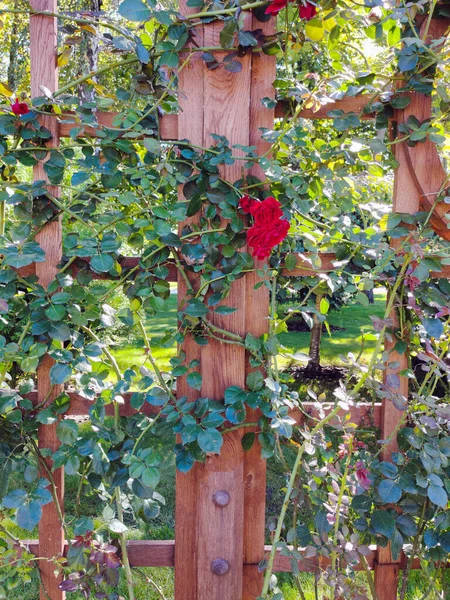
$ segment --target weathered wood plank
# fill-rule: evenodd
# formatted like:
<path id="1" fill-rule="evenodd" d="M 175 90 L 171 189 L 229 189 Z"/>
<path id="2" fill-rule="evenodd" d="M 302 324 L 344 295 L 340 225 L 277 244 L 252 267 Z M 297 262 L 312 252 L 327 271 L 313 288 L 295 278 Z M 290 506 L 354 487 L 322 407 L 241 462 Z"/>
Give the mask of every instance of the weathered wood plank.
<path id="1" fill-rule="evenodd" d="M 174 540 L 152 541 L 154 540 L 131 540 L 127 542 L 127 548 L 131 566 L 136 567 L 174 567 L 175 561 L 175 554 L 176 544 Z M 314 572 L 318 566 L 325 568 L 329 566 L 331 561 L 323 557 L 320 561 L 316 558 L 303 558 L 297 562 L 300 572 Z M 292 572 L 292 566 L 289 557 L 284 556 L 277 552 L 274 563 L 274 572 Z M 39 544 L 38 540 L 24 540 L 23 543 L 31 553 L 39 557 Z M 372 570 L 376 565 L 376 546 L 370 546 L 371 552 L 367 557 L 368 566 Z M 402 551 L 400 562 L 394 566 L 402 571 L 406 566 L 408 560 Z M 421 568 L 420 559 L 415 559 L 412 564 L 411 569 L 416 570 Z M 271 545 L 267 545 L 263 548 L 266 554 L 270 553 Z M 362 564 L 358 564 L 353 568 L 357 571 L 363 570 Z M 445 565 L 439 564 L 440 567 L 450 568 L 450 563 Z M 64 549 L 64 554 L 67 552 L 68 546 L 65 542 Z M 300 553 L 304 553 L 305 549 L 299 549 Z"/>
<path id="2" fill-rule="evenodd" d="M 57 20 L 53 17 L 34 15 L 30 17 L 31 93 L 33 97 L 43 95 L 38 86 L 42 85 L 55 92 L 58 86 L 57 58 Z M 61 222 L 58 220 L 45 226 L 35 238 L 47 256 L 45 262 L 36 264 L 36 274 L 41 285 L 47 287 L 54 278 L 62 255 L 62 235 Z M 41 520 L 39 524 L 40 554 L 50 559 L 62 554 L 64 541 L 63 531 L 55 504 L 51 503 L 43 507 Z M 50 561 L 40 561 L 41 580 L 44 588 L 40 592 L 41 600 L 50 597 L 54 600 L 62 600 L 65 596 L 58 586 L 61 577 L 55 577 L 55 565 Z M 50 402 L 61 392 L 62 386 L 53 386 L 50 381 L 50 369 L 53 361 L 46 355 L 37 370 L 37 384 L 39 403 L 48 398 Z M 40 426 L 38 432 L 39 448 L 48 448 L 54 453 L 59 447 L 55 424 L 50 426 Z M 64 501 L 64 469 L 58 469 L 53 474 L 58 502 L 62 510 Z M 51 131 L 52 137 L 49 146 L 58 147 L 59 143 L 57 124 L 54 118 L 43 116 L 40 122 Z M 35 10 L 57 11 L 57 0 L 30 0 L 31 7 Z M 33 176 L 35 180 L 47 180 L 41 161 L 34 168 Z M 55 197 L 59 196 L 59 189 L 50 185 L 49 190 Z M 51 469 L 51 461 L 47 459 L 47 467 Z M 41 476 L 48 477 L 44 468 Z"/>
<path id="3" fill-rule="evenodd" d="M 178 126 L 178 115 L 174 114 L 166 114 L 159 118 L 160 134 L 161 140 L 175 140 L 184 138 L 179 137 Z M 77 128 L 82 124 L 76 122 L 75 113 L 70 113 L 65 113 L 63 117 L 54 117 L 58 119 L 58 133 L 61 138 L 70 137 L 72 129 Z M 100 128 L 109 128 L 113 129 L 118 126 L 113 124 L 116 118 L 120 113 L 114 112 L 97 112 L 96 117 Z M 82 130 L 76 134 L 78 138 L 87 135 L 94 137 L 98 135 L 99 128 L 91 126 L 84 126 Z M 70 117 L 73 114 L 73 118 Z"/>
<path id="4" fill-rule="evenodd" d="M 198 534 L 198 520 L 202 516 L 197 512 L 196 498 L 200 465 L 194 465 L 190 472 L 183 474 L 177 470 L 176 477 L 175 536 L 176 540 L 175 559 L 175 597 L 179 600 L 197 600 L 198 576 L 197 572 L 198 554 L 197 538 Z M 203 147 L 204 111 L 204 67 L 200 56 L 197 53 L 179 75 L 179 110 L 177 139 L 188 139 L 194 144 Z M 187 363 L 191 360 L 201 360 L 201 350 L 191 336 L 187 336 L 182 348 L 187 357 Z M 191 400 L 198 398 L 199 393 L 188 386 L 185 378 L 180 378 L 177 384 L 178 394 L 187 396 Z M 180 274 L 178 279 L 178 304 L 182 307 L 187 291 L 187 286 Z M 204 46 L 204 28 L 200 24 L 195 30 L 195 42 L 199 47 Z M 196 10 L 187 6 L 187 0 L 180 0 L 179 6 L 181 14 L 187 14 Z M 189 274 L 191 285 L 196 285 L 199 275 Z M 195 224 L 199 218 L 197 214 L 186 222 Z M 179 195 L 180 200 L 185 200 L 180 186 Z M 180 224 L 180 230 L 184 224 Z"/>
<path id="5" fill-rule="evenodd" d="M 343 410 L 339 412 L 335 420 L 331 420 L 331 424 L 337 424 L 338 420 L 348 416 L 349 421 L 355 424 L 359 427 L 363 426 L 379 428 L 381 423 L 381 403 L 375 403 L 372 407 L 372 403 L 359 402 L 357 406 L 353 406 L 347 411 Z M 69 389 L 67 392 L 71 400 L 70 407 L 64 415 L 68 417 L 77 417 L 88 416 L 90 407 L 94 402 Z M 297 425 L 302 425 L 309 420 L 316 420 L 320 417 L 319 404 L 315 402 L 309 401 L 303 403 L 302 410 L 298 409 L 291 410 L 289 414 L 295 421 Z M 126 417 L 131 416 L 139 412 L 148 416 L 159 414 L 159 407 L 151 405 L 147 403 L 138 411 L 132 408 L 130 403 L 132 392 L 123 394 L 124 403 L 120 405 L 120 415 Z M 36 404 L 38 403 L 38 393 L 34 391 L 23 396 Z M 114 405 L 111 403 L 105 407 L 106 414 L 112 416 L 114 413 Z M 330 405 L 323 405 L 323 411 L 327 414 L 334 408 Z M 178 394 L 182 391 L 178 389 Z"/>
<path id="6" fill-rule="evenodd" d="M 244 454 L 244 511 L 243 556 L 244 562 L 242 600 L 253 600 L 260 595 L 262 589 L 264 573 L 257 568 L 264 557 L 266 480 L 266 462 L 261 456 L 261 446 L 256 438 L 252 448 Z M 262 139 L 261 128 L 273 129 L 275 111 L 262 106 L 261 98 L 267 97 L 274 98 L 275 90 L 272 84 L 276 77 L 276 61 L 274 56 L 268 56 L 262 53 L 254 53 L 251 58 L 251 80 L 249 116 L 250 127 L 249 132 L 249 144 L 256 147 L 256 152 L 261 155 L 270 150 L 270 143 Z M 269 299 L 269 292 L 266 286 L 254 287 L 261 279 L 255 272 L 246 274 L 245 318 L 247 330 L 257 337 L 268 331 Z M 275 18 L 263 24 L 253 16 L 251 30 L 262 29 L 262 34 L 271 35 L 275 33 Z M 264 181 L 266 175 L 258 164 L 251 169 L 251 174 Z M 247 420 L 257 422 L 261 411 L 247 410 Z M 246 355 L 246 375 L 253 371 Z M 256 268 L 263 268 L 264 261 L 255 261 Z"/>
<path id="7" fill-rule="evenodd" d="M 369 100 L 369 96 L 357 96 L 345 98 L 323 105 L 319 110 L 315 112 L 311 109 L 305 109 L 301 111 L 299 117 L 307 119 L 330 119 L 329 112 L 335 110 L 341 110 L 347 113 L 352 112 L 360 114 L 363 110 Z M 175 141 L 179 139 L 190 139 L 193 143 L 193 139 L 185 135 L 181 135 L 178 126 L 179 114 L 165 114 L 160 117 L 160 136 L 162 140 L 171 141 Z M 75 113 L 66 112 L 62 117 L 55 117 L 58 121 L 58 132 L 60 138 L 70 137 L 70 133 L 72 129 L 82 125 L 76 121 Z M 114 112 L 99 112 L 95 114 L 100 127 L 115 128 L 113 122 L 120 113 Z M 283 118 L 288 110 L 288 104 L 284 102 L 279 102 L 275 108 L 274 116 L 277 118 Z M 98 133 L 98 128 L 91 126 L 85 126 L 83 131 L 78 134 L 78 138 L 86 134 L 92 137 L 96 137 Z M 266 54 L 260 56 L 256 53 L 253 57 L 253 62 L 266 58 Z M 368 119 L 374 118 L 372 114 L 368 114 L 361 118 Z M 193 72 L 188 66 L 188 74 Z M 258 23 L 258 29 L 264 24 Z M 270 90 L 270 95 L 273 95 L 272 90 Z M 183 104 L 183 98 L 180 103 Z"/>

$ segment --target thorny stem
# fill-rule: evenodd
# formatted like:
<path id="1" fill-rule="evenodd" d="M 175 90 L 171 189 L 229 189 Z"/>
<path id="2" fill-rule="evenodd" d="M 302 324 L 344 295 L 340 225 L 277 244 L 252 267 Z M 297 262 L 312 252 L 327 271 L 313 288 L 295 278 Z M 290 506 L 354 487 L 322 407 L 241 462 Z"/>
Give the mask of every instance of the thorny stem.
<path id="1" fill-rule="evenodd" d="M 361 375 L 359 380 L 352 391 L 355 396 L 364 385 L 371 372 L 376 362 L 383 343 L 387 327 L 385 325 L 381 330 L 374 350 L 366 370 Z M 387 305 L 385 313 L 385 320 L 389 317 L 393 309 L 396 298 L 396 294 L 403 281 L 403 278 L 411 259 L 411 256 L 405 256 L 402 267 L 393 287 Z"/>
<path id="2" fill-rule="evenodd" d="M 317 424 L 305 440 L 300 446 L 297 455 L 286 490 L 282 507 L 278 519 L 276 531 L 272 542 L 272 546 L 264 579 L 262 594 L 263 597 L 267 595 L 269 589 L 270 581 L 272 575 L 274 562 L 277 550 L 277 544 L 280 539 L 285 517 L 289 504 L 291 495 L 300 466 L 307 441 L 312 438 L 331 420 L 339 413 L 340 409 L 338 404 L 332 411 Z"/>
<path id="3" fill-rule="evenodd" d="M 352 452 L 352 442 L 350 441 L 349 451 L 343 475 L 339 493 L 337 500 L 336 507 L 334 528 L 333 533 L 333 544 L 335 548 L 337 545 L 337 538 L 339 529 L 340 519 L 340 511 L 344 495 L 347 485 L 347 481 L 351 458 Z M 337 554 L 335 549 L 333 549 L 332 554 L 332 572 L 334 573 L 336 570 L 336 566 Z"/>

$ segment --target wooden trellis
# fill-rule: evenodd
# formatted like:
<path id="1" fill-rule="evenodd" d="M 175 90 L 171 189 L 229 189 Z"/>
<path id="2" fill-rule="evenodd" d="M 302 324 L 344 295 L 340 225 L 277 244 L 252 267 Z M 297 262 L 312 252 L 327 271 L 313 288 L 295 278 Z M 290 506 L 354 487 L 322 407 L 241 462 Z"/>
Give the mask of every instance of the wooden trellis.
<path id="1" fill-rule="evenodd" d="M 227 434 L 220 456 L 208 458 L 205 465 L 198 464 L 187 474 L 176 474 L 176 522 L 175 541 L 129 541 L 128 546 L 131 566 L 175 567 L 175 600 L 254 600 L 261 592 L 262 576 L 257 567 L 267 550 L 264 545 L 265 467 L 257 443 L 247 454 L 242 451 L 240 431 Z M 282 105 L 273 110 L 262 107 L 260 98 L 273 96 L 272 82 L 275 78 L 275 58 L 255 53 L 242 59 L 241 73 L 228 73 L 222 70 L 210 71 L 199 57 L 194 57 L 180 75 L 179 87 L 180 113 L 161 118 L 161 136 L 166 140 L 187 139 L 200 146 L 210 146 L 212 133 L 223 135 L 233 144 L 254 145 L 261 154 L 269 147 L 260 136 L 260 127 L 273 128 L 274 118 L 284 113 Z M 400 213 L 414 213 L 431 205 L 445 178 L 435 147 L 430 141 L 410 149 L 403 143 L 396 144 L 396 158 L 399 163 L 395 179 L 393 210 Z M 231 385 L 244 386 L 248 367 L 244 349 L 213 341 L 201 348 L 188 338 L 184 347 L 188 360 L 200 359 L 203 376 L 202 395 L 221 400 L 225 388 Z M 57 17 L 34 13 L 30 19 L 32 97 L 41 96 L 40 85 L 56 92 L 58 86 L 57 61 Z M 235 333 L 261 335 L 267 328 L 268 293 L 264 285 L 255 292 L 256 275 L 250 274 L 234 283 L 227 304 L 241 308 L 227 318 L 226 327 Z M 367 562 L 374 571 L 378 600 L 394 600 L 397 595 L 397 572 L 405 566 L 405 555 L 394 562 L 388 549 L 374 548 Z M 39 556 L 51 558 L 66 551 L 63 534 L 55 505 L 45 505 L 39 531 L 39 542 L 30 542 L 30 549 Z M 45 226 L 37 240 L 46 253 L 46 261 L 32 266 L 41 284 L 47 286 L 55 276 L 61 257 L 62 232 L 60 220 Z M 362 403 L 350 410 L 350 419 L 357 424 L 368 422 L 380 428 L 382 438 L 387 440 L 395 428 L 400 414 L 390 402 L 374 406 Z M 299 114 L 304 118 L 327 118 L 330 108 L 360 113 L 366 104 L 366 97 L 348 98 L 314 112 L 306 109 Z M 422 120 L 431 116 L 431 99 L 417 93 L 411 93 L 412 102 L 405 110 L 397 112 L 393 120 L 400 123 L 412 113 Z M 63 600 L 65 594 L 59 589 L 52 562 L 40 561 L 42 580 L 50 600 Z M 51 388 L 49 374 L 51 360 L 47 357 L 38 369 L 37 391 L 29 395 L 32 400 L 42 402 Z M 47 115 L 42 120 L 53 136 L 49 146 L 59 146 L 59 138 L 68 136 L 73 124 Z M 199 46 L 218 46 L 221 23 L 197 26 L 196 39 Z M 55 451 L 59 444 L 54 426 L 42 426 L 39 431 L 39 446 Z M 90 402 L 75 393 L 70 393 L 71 403 L 67 416 L 87 415 Z M 57 12 L 57 0 L 29 0 L 33 11 Z M 447 206 L 435 210 L 432 221 L 436 230 L 448 239 L 449 235 L 442 212 Z M 246 16 L 248 30 L 263 28 L 266 35 L 274 32 L 273 20 L 261 25 L 249 12 Z M 328 565 L 325 559 L 304 559 L 299 562 L 300 571 L 313 571 Z M 301 256 L 296 269 L 287 274 L 301 276 L 314 274 L 306 256 Z M 439 38 L 450 24 L 445 20 L 433 20 L 428 35 Z M 64 500 L 64 473 L 60 468 L 54 475 L 61 506 Z M 232 182 L 241 175 L 236 166 L 223 167 L 222 176 Z M 286 557 L 277 556 L 274 571 L 290 571 L 292 566 Z M 399 361 L 398 373 L 404 368 L 406 357 L 389 348 L 391 361 Z M 323 255 L 321 271 L 333 270 L 333 255 Z M 181 382 L 179 391 L 193 400 L 199 394 Z M 98 113 L 99 125 L 111 124 L 114 114 Z M 120 411 L 123 416 L 134 414 L 127 395 Z M 401 394 L 408 396 L 408 383 L 406 377 L 399 376 Z M 40 163 L 33 172 L 36 180 L 46 179 Z M 383 456 L 388 461 L 396 443 L 392 439 Z M 137 265 L 134 258 L 122 258 L 123 268 Z M 180 299 L 185 295 L 185 283 L 180 279 L 178 286 Z M 293 416 L 299 425 L 304 421 L 304 415 L 294 411 Z M 84 268 L 85 258 L 73 264 L 73 270 Z M 176 268 L 169 270 L 168 281 L 176 281 Z M 189 13 L 185 0 L 180 1 L 180 13 Z M 156 408 L 146 404 L 143 410 L 150 414 L 156 412 Z M 450 268 L 433 276 L 450 277 Z M 314 415 L 315 405 L 306 403 L 305 408 Z M 95 128 L 86 128 L 85 134 L 96 135 Z M 52 399 L 61 391 L 57 386 L 52 389 Z M 420 561 L 413 561 L 413 568 L 420 568 Z M 57 197 L 58 189 L 52 186 L 51 192 Z M 221 325 L 221 317 L 216 315 L 216 324 Z"/>

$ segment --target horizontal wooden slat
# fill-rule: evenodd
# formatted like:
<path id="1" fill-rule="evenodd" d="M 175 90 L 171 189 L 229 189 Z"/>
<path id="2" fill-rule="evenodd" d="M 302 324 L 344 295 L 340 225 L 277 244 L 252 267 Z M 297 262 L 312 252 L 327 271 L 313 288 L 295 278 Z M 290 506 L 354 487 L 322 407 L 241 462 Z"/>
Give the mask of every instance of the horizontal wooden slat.
<path id="1" fill-rule="evenodd" d="M 298 256 L 298 264 L 293 270 L 283 269 L 282 275 L 286 277 L 302 277 L 313 276 L 320 273 L 324 274 L 339 270 L 333 263 L 337 261 L 335 253 L 318 253 L 321 260 L 321 266 L 317 268 L 313 267 L 309 259 L 310 256 L 318 256 L 307 252 Z M 74 276 L 81 270 L 88 267 L 90 258 L 80 257 L 69 267 L 68 271 Z M 120 257 L 118 260 L 123 270 L 132 269 L 139 265 L 139 257 Z M 175 262 L 170 259 L 163 264 L 170 270 L 166 281 L 171 282 L 177 282 L 177 270 Z M 442 265 L 442 270 L 429 273 L 431 278 L 440 279 L 450 279 L 450 265 Z M 35 274 L 35 265 L 34 264 L 16 269 L 22 278 Z M 93 279 L 111 280 L 116 279 L 105 273 L 96 273 L 92 272 Z"/>
<path id="2" fill-rule="evenodd" d="M 347 97 L 323 105 L 316 111 L 310 108 L 306 108 L 300 112 L 299 117 L 307 119 L 324 119 L 331 118 L 329 112 L 335 110 L 341 110 L 346 113 L 350 112 L 361 113 L 366 105 L 370 101 L 370 96 L 358 96 L 354 97 Z M 174 114 L 166 114 L 159 117 L 160 131 L 160 136 L 162 140 L 178 140 L 178 115 Z M 76 118 L 58 117 L 59 121 L 59 137 L 70 137 L 71 130 L 81 124 L 76 122 Z M 100 127 L 114 128 L 113 121 L 119 113 L 115 112 L 99 112 L 95 114 Z M 279 102 L 275 109 L 275 116 L 279 118 L 284 117 L 289 106 L 287 102 Z M 93 137 L 97 136 L 98 128 L 86 126 L 84 128 L 85 133 Z M 372 114 L 363 115 L 363 118 L 368 119 L 373 118 Z"/>
<path id="3" fill-rule="evenodd" d="M 131 566 L 134 567 L 174 567 L 174 554 L 175 544 L 174 540 L 131 540 L 127 542 L 127 550 Z M 33 555 L 39 556 L 39 540 L 24 540 L 23 543 Z M 66 541 L 64 553 L 67 553 L 68 545 Z"/>
<path id="4" fill-rule="evenodd" d="M 160 135 L 161 139 L 166 140 L 177 140 L 178 136 L 178 116 L 175 114 L 167 114 L 159 117 Z M 72 129 L 80 125 L 75 119 L 66 118 L 59 120 L 59 137 L 70 137 L 70 133 Z M 119 113 L 111 112 L 99 112 L 95 114 L 100 127 L 114 128 L 113 121 Z M 86 126 L 84 128 L 85 133 L 93 137 L 97 136 L 98 128 Z M 82 138 L 82 132 L 77 136 Z"/>
<path id="5" fill-rule="evenodd" d="M 174 567 L 175 540 L 170 540 L 156 541 L 152 540 L 131 540 L 127 542 L 127 547 L 130 563 L 132 567 Z M 323 557 L 318 557 L 306 558 L 302 557 L 298 562 L 300 572 L 314 572 L 317 568 L 324 569 L 330 565 L 330 559 Z M 288 572 L 292 571 L 292 567 L 290 558 L 277 552 L 274 563 L 274 572 Z M 24 540 L 22 544 L 26 545 L 30 552 L 39 557 L 39 544 L 38 540 Z M 373 569 L 376 563 L 376 546 L 370 546 L 371 554 L 366 557 L 370 569 Z M 399 569 L 405 569 L 407 561 L 406 555 L 402 553 Z M 416 558 L 412 564 L 412 569 L 421 569 L 420 560 Z M 354 568 L 356 571 L 363 570 L 363 566 L 359 563 Z M 264 548 L 268 554 L 271 550 L 271 546 L 269 545 Z M 300 549 L 301 554 L 305 553 L 305 549 Z M 67 542 L 64 550 L 67 551 Z M 445 565 L 449 568 L 450 564 Z"/>
<path id="6" fill-rule="evenodd" d="M 340 110 L 346 113 L 355 113 L 360 114 L 371 99 L 369 95 L 360 95 L 362 96 L 347 97 L 322 105 L 319 109 L 315 111 L 311 108 L 304 108 L 299 114 L 300 117 L 306 119 L 325 119 L 334 118 L 329 115 L 330 111 Z M 285 102 L 278 102 L 275 111 L 275 116 L 278 118 L 283 118 L 288 110 L 289 104 Z M 363 119 L 373 119 L 373 114 L 368 113 L 362 116 Z"/>
<path id="7" fill-rule="evenodd" d="M 381 416 L 381 404 L 376 402 L 372 408 L 372 403 L 358 403 L 358 406 L 351 406 L 348 411 L 342 410 L 330 424 L 337 423 L 338 419 L 343 418 L 348 414 L 350 421 L 358 426 L 370 426 L 379 427 Z M 320 419 L 320 413 L 318 403 L 312 402 L 303 402 L 303 412 L 299 409 L 291 410 L 289 414 L 295 421 L 297 425 L 302 425 L 310 419 Z M 67 390 L 71 400 L 71 404 L 69 409 L 65 416 L 88 416 L 89 407 L 94 403 L 75 392 Z M 127 417 L 140 412 L 147 415 L 153 415 L 158 414 L 160 407 L 155 406 L 145 403 L 140 411 L 137 411 L 130 406 L 130 401 L 132 394 L 129 392 L 122 395 L 123 402 L 120 406 L 120 415 Z M 35 404 L 37 401 L 37 392 L 31 392 L 25 396 Z M 106 414 L 110 415 L 114 415 L 114 407 L 112 402 L 105 407 Z M 331 404 L 326 404 L 323 409 L 326 415 L 334 408 Z"/>
<path id="8" fill-rule="evenodd" d="M 348 416 L 348 421 L 358 426 L 375 427 L 379 427 L 381 422 L 381 403 L 375 403 L 372 408 L 372 403 L 359 402 L 356 406 L 350 406 L 348 411 L 342 409 L 338 414 L 335 419 L 330 421 L 330 425 L 337 423 L 339 419 L 342 419 Z M 303 412 L 298 409 L 291 410 L 289 414 L 295 421 L 297 425 L 302 425 L 309 419 L 320 419 L 320 413 L 318 404 L 313 402 L 303 402 Z M 323 409 L 325 415 L 329 413 L 335 408 L 331 405 L 326 405 Z"/>

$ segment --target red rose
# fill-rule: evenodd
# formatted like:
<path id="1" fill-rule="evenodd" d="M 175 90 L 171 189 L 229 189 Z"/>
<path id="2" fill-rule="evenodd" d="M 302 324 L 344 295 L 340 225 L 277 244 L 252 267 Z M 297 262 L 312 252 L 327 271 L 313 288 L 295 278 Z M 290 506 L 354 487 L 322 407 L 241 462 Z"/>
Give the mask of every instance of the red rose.
<path id="1" fill-rule="evenodd" d="M 250 213 L 255 219 L 255 223 L 259 225 L 269 224 L 274 222 L 283 217 L 283 214 L 280 203 L 273 197 L 269 197 L 261 202 L 255 202 L 250 209 Z"/>
<path id="2" fill-rule="evenodd" d="M 270 5 L 266 8 L 265 14 L 270 14 L 277 15 L 281 10 L 287 6 L 288 2 L 293 0 L 273 0 Z"/>
<path id="3" fill-rule="evenodd" d="M 28 105 L 25 103 L 20 103 L 18 98 L 17 97 L 15 103 L 10 105 L 13 113 L 18 116 L 23 115 L 24 115 L 30 112 Z"/>
<path id="4" fill-rule="evenodd" d="M 255 223 L 247 232 L 247 244 L 253 249 L 252 256 L 258 259 L 263 259 L 268 257 L 272 249 L 284 240 L 287 235 L 290 226 L 288 221 L 280 219 L 273 222 L 262 224 Z"/>
<path id="5" fill-rule="evenodd" d="M 316 15 L 317 11 L 316 6 L 310 3 L 311 2 L 307 2 L 304 4 L 300 4 L 299 9 L 299 15 L 301 19 L 308 21 L 310 20 Z"/>
<path id="6" fill-rule="evenodd" d="M 251 199 L 248 195 L 244 195 L 244 196 L 240 198 L 239 203 L 240 208 L 246 213 L 251 213 L 252 206 L 257 203 L 254 199 Z"/>

